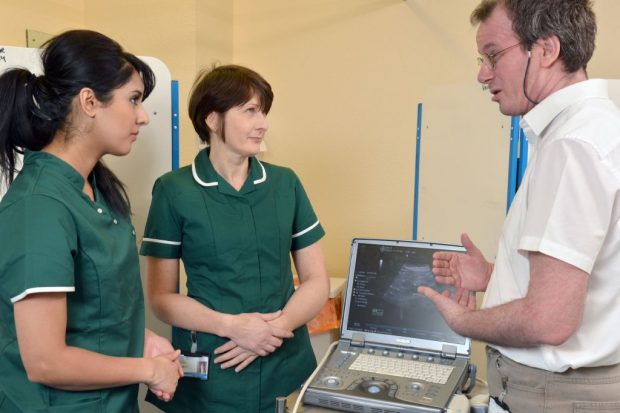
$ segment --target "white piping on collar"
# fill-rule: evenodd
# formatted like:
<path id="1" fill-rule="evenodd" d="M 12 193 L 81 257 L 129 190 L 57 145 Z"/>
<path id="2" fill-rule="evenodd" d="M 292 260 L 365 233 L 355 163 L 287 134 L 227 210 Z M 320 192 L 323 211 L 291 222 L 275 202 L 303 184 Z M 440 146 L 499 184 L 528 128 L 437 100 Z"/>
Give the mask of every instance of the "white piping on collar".
<path id="1" fill-rule="evenodd" d="M 195 162 L 192 162 L 192 174 L 195 181 L 199 184 L 206 187 L 218 186 L 218 181 L 210 182 L 205 182 L 201 180 L 196 171 Z M 265 182 L 267 178 L 265 169 L 261 162 L 256 158 L 255 158 L 261 168 L 262 172 L 262 177 L 253 181 L 254 184 L 259 184 Z"/>
<path id="2" fill-rule="evenodd" d="M 206 187 L 214 186 L 218 186 L 218 182 L 217 181 L 213 182 L 205 182 L 201 180 L 198 176 L 196 171 L 195 162 L 192 162 L 192 174 L 195 181 L 199 184 Z"/>
<path id="3" fill-rule="evenodd" d="M 260 161 L 256 158 L 255 158 L 262 170 L 262 177 L 253 181 L 254 184 L 257 184 L 262 183 L 266 181 L 266 172 L 264 167 Z"/>

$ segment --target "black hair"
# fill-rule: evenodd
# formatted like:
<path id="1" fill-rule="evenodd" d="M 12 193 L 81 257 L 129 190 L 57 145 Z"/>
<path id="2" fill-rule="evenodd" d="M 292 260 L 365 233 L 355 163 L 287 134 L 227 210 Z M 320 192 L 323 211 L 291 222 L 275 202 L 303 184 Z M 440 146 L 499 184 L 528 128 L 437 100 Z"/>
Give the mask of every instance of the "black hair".
<path id="1" fill-rule="evenodd" d="M 135 71 L 141 76 L 144 84 L 143 100 L 149 95 L 155 86 L 155 76 L 148 65 L 132 54 L 125 52 L 118 43 L 102 34 L 87 30 L 71 30 L 54 37 L 44 44 L 42 55 L 43 76 L 37 76 L 23 68 L 10 69 L 0 77 L 0 169 L 4 180 L 10 185 L 16 171 L 16 154 L 29 150 L 38 151 L 50 144 L 58 132 L 67 132 L 71 129 L 70 118 L 73 98 L 85 87 L 92 89 L 97 99 L 104 103 L 109 102 L 115 90 L 127 83 Z M 99 160 L 92 172 L 106 202 L 116 212 L 128 217 L 132 210 L 123 183 Z"/>
<path id="2" fill-rule="evenodd" d="M 192 88 L 188 108 L 189 115 L 192 121 L 194 128 L 203 142 L 210 144 L 211 132 L 206 123 L 207 116 L 212 112 L 223 114 L 233 107 L 243 105 L 257 95 L 261 111 L 267 115 L 271 107 L 274 96 L 270 84 L 258 73 L 248 68 L 237 65 L 224 65 L 206 70 L 199 74 Z M 222 123 L 221 137 L 225 140 L 224 128 Z"/>

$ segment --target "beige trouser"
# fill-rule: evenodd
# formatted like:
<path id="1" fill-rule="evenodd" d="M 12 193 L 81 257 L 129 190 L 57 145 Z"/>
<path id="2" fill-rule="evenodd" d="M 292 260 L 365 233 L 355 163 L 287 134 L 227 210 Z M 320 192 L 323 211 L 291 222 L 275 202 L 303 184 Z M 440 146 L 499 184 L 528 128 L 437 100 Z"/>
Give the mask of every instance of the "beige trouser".
<path id="1" fill-rule="evenodd" d="M 589 413 L 593 412 L 620 413 L 620 365 L 587 368 L 571 369 L 562 373 L 554 373 L 520 364 L 502 355 L 497 350 L 487 347 L 487 372 L 490 396 L 499 397 L 504 392 L 503 402 L 507 405 L 511 413 Z"/>

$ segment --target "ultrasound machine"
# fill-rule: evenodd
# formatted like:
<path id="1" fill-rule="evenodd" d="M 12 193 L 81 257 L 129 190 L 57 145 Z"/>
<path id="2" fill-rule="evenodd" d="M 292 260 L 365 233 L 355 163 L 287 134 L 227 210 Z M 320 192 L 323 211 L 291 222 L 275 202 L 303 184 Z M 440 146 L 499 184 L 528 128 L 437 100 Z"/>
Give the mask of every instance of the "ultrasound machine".
<path id="1" fill-rule="evenodd" d="M 411 241 L 365 239 L 353 239 L 347 280 L 339 341 L 313 376 L 303 397 L 306 404 L 344 411 L 363 413 L 444 413 L 454 395 L 460 392 L 467 381 L 475 381 L 471 374 L 475 369 L 470 364 L 471 340 L 452 331 L 431 301 L 416 290 L 420 286 L 429 286 L 440 292 L 450 287 L 436 284 L 432 271 L 432 253 L 439 251 L 466 252 L 462 246 Z"/>

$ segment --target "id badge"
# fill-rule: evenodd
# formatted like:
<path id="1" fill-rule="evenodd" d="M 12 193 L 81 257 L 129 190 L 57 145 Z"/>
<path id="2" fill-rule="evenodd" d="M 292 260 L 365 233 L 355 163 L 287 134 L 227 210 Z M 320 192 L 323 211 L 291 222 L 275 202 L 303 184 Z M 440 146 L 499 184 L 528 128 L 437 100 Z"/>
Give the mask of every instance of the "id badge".
<path id="1" fill-rule="evenodd" d="M 489 404 L 488 413 L 511 413 L 506 409 L 500 406 L 496 401 L 494 397 L 489 398 Z"/>
<path id="2" fill-rule="evenodd" d="M 209 358 L 209 353 L 196 353 L 188 352 L 186 353 L 182 353 L 178 358 L 184 373 L 184 377 L 195 378 L 202 380 L 208 380 Z"/>

